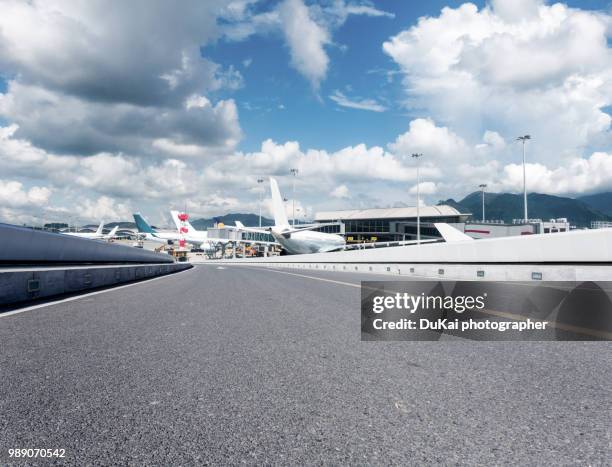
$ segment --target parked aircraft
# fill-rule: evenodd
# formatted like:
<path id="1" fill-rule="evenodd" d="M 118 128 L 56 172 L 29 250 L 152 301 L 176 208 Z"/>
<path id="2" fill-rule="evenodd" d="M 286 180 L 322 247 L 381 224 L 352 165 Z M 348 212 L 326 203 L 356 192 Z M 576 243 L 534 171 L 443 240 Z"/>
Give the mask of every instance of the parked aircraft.
<path id="1" fill-rule="evenodd" d="M 170 232 L 162 232 L 152 228 L 146 220 L 142 216 L 140 213 L 134 213 L 133 216 L 139 233 L 144 236 L 145 239 L 162 243 L 171 243 L 179 240 L 179 233 L 174 231 Z"/>
<path id="2" fill-rule="evenodd" d="M 180 213 L 176 210 L 172 210 L 171 213 L 172 218 L 177 228 L 178 232 L 183 234 L 183 238 L 189 243 L 197 245 L 202 249 L 215 251 L 217 243 L 227 243 L 228 241 L 224 239 L 213 239 L 208 237 L 208 232 L 195 229 L 188 220 L 183 222 L 179 218 Z"/>
<path id="3" fill-rule="evenodd" d="M 100 239 L 104 238 L 103 231 L 104 222 L 102 221 L 95 232 L 61 232 L 66 235 L 83 238 L 94 239 Z"/>
<path id="4" fill-rule="evenodd" d="M 288 254 L 300 254 L 326 252 L 336 251 L 344 249 L 346 243 L 344 238 L 340 235 L 321 232 L 313 230 L 327 224 L 316 224 L 307 226 L 293 227 L 289 225 L 282 197 L 276 179 L 270 177 L 270 184 L 273 206 L 275 225 L 268 228 L 248 228 L 237 222 L 237 226 L 247 231 L 271 233 L 275 239 Z"/>

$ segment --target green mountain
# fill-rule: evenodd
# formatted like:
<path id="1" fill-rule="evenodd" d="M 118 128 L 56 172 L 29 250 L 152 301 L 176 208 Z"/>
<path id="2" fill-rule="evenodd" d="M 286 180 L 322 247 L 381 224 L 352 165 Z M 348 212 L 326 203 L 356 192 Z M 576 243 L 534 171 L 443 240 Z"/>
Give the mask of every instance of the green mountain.
<path id="1" fill-rule="evenodd" d="M 529 218 L 538 218 L 546 221 L 553 218 L 567 218 L 570 223 L 579 227 L 589 227 L 591 222 L 596 220 L 607 221 L 612 221 L 612 214 L 605 214 L 578 199 L 535 193 L 529 193 L 528 198 Z M 523 218 L 523 196 L 519 194 L 499 193 L 485 193 L 485 214 L 487 219 L 509 221 Z M 478 191 L 470 194 L 458 202 L 452 199 L 441 201 L 437 204 L 448 204 L 465 213 L 472 213 L 472 220 L 480 220 L 482 211 L 482 193 Z"/>
<path id="2" fill-rule="evenodd" d="M 584 196 L 577 198 L 594 209 L 599 211 L 609 216 L 612 216 L 612 192 L 606 192 L 602 193 Z"/>
<path id="3" fill-rule="evenodd" d="M 223 222 L 226 225 L 234 226 L 236 221 L 242 222 L 245 226 L 256 227 L 259 225 L 259 216 L 256 214 L 250 214 L 234 213 L 232 214 L 228 214 L 211 218 L 206 218 L 196 219 L 191 222 L 194 228 L 200 230 L 204 230 L 210 227 L 213 227 L 215 223 Z M 273 220 L 262 216 L 262 226 L 270 226 L 275 224 Z"/>

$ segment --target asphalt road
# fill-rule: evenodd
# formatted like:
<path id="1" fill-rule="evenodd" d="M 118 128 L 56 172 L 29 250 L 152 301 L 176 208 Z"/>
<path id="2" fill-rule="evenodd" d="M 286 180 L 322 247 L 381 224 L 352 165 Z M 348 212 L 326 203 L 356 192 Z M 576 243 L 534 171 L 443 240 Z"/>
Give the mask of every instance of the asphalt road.
<path id="1" fill-rule="evenodd" d="M 360 342 L 359 281 L 368 277 L 358 274 L 298 272 L 325 281 L 269 270 L 207 265 L 162 279 L 0 318 L 0 463 L 25 463 L 8 457 L 9 448 L 64 448 L 67 456 L 59 462 L 74 464 L 188 465 L 197 463 L 224 464 L 519 464 L 603 465 L 612 459 L 612 350 L 610 342 Z"/>

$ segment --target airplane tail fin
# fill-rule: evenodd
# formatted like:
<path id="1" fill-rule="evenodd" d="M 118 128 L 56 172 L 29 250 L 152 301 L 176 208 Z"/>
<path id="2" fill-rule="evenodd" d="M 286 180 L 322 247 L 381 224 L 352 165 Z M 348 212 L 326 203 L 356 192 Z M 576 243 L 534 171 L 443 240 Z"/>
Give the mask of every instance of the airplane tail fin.
<path id="1" fill-rule="evenodd" d="M 155 231 L 145 220 L 141 215 L 140 213 L 134 213 L 133 216 L 139 232 L 144 233 L 155 233 Z"/>
<path id="2" fill-rule="evenodd" d="M 285 208 L 276 179 L 270 177 L 270 185 L 273 205 L 273 209 L 275 224 L 276 227 L 288 227 L 289 225 L 286 213 Z"/>
<path id="3" fill-rule="evenodd" d="M 96 235 L 100 236 L 101 235 L 103 234 L 104 221 L 102 220 L 99 225 L 96 231 Z"/>
<path id="4" fill-rule="evenodd" d="M 179 233 L 182 226 L 182 224 L 179 218 L 179 211 L 173 210 L 170 213 Z M 196 230 L 191 224 L 188 220 L 186 222 L 185 220 L 185 225 L 190 233 L 192 233 L 196 232 Z"/>
<path id="5" fill-rule="evenodd" d="M 116 226 L 107 234 L 107 238 L 112 239 L 115 235 L 119 227 L 117 226 Z"/>
<path id="6" fill-rule="evenodd" d="M 235 222 L 236 227 L 240 229 L 244 229 L 245 227 L 242 222 L 241 222 L 237 220 Z"/>
<path id="7" fill-rule="evenodd" d="M 469 236 L 455 228 L 445 223 L 433 223 L 442 236 L 446 242 L 470 241 L 475 240 Z"/>
<path id="8" fill-rule="evenodd" d="M 171 215 L 173 222 L 174 222 L 177 229 L 178 230 L 180 230 L 181 225 L 178 215 L 179 217 L 179 212 L 175 210 L 171 210 Z"/>

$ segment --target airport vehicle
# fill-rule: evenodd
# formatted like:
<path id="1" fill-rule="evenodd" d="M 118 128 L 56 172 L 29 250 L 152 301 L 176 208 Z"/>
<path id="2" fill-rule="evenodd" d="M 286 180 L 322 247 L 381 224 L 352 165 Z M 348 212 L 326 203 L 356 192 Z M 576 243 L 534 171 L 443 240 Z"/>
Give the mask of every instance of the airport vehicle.
<path id="1" fill-rule="evenodd" d="M 103 239 L 107 240 L 112 239 L 118 230 L 118 226 L 114 227 L 108 234 L 103 234 L 104 221 L 101 221 L 96 231 L 97 232 L 61 232 L 66 235 L 83 238 L 92 239 Z"/>
<path id="2" fill-rule="evenodd" d="M 273 206 L 275 225 L 267 228 L 256 228 L 244 227 L 240 222 L 236 222 L 237 227 L 246 231 L 266 233 L 271 233 L 275 239 L 288 254 L 299 254 L 316 253 L 336 251 L 344 249 L 346 243 L 344 238 L 340 235 L 315 231 L 314 229 L 327 225 L 328 224 L 317 224 L 305 226 L 295 227 L 290 226 L 287 217 L 281 194 L 276 179 L 270 177 L 270 184 Z"/>

